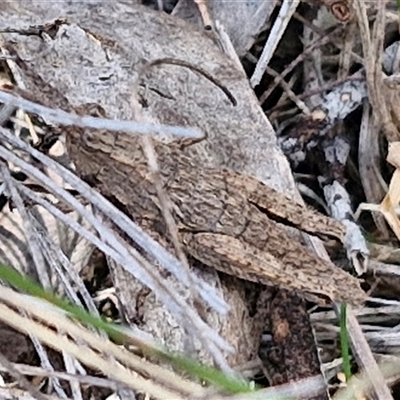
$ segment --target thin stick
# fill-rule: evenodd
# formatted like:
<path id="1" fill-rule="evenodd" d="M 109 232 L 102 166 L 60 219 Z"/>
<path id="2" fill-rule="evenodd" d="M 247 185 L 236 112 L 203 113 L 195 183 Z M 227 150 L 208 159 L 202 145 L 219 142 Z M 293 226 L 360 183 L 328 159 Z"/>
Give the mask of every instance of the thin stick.
<path id="1" fill-rule="evenodd" d="M 92 117 L 87 116 L 83 117 L 58 109 L 49 108 L 15 95 L 11 93 L 0 90 L 0 102 L 6 104 L 12 102 L 14 106 L 23 109 L 28 112 L 41 116 L 52 122 L 67 126 L 75 126 L 83 128 L 105 129 L 105 130 L 148 135 L 155 135 L 161 133 L 187 138 L 201 138 L 204 136 L 200 130 L 196 128 L 185 128 L 177 126 L 172 126 L 157 124 L 145 124 L 132 121 L 116 120 Z"/>

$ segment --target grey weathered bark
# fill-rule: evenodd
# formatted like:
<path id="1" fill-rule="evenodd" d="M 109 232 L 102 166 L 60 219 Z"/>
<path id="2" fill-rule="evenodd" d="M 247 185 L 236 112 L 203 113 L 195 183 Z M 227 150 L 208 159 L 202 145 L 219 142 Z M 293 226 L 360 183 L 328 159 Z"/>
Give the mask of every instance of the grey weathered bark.
<path id="1" fill-rule="evenodd" d="M 253 45 L 262 29 L 265 29 L 266 24 L 270 21 L 270 17 L 278 2 L 277 0 L 267 1 L 259 0 L 248 2 L 236 2 L 216 0 L 208 0 L 206 3 L 213 25 L 217 21 L 224 27 L 238 55 L 242 58 Z M 188 0 L 179 0 L 171 14 L 195 24 L 200 27 L 203 25 L 198 7 L 194 1 Z"/>
<path id="2" fill-rule="evenodd" d="M 33 24 L 42 24 L 60 16 L 67 16 L 69 24 L 62 26 L 63 33 L 45 43 L 36 36 L 6 35 L 18 42 L 18 51 L 42 78 L 62 91 L 72 105 L 78 107 L 87 102 L 93 102 L 102 106 L 110 117 L 133 119 L 132 95 L 144 105 L 143 115 L 150 120 L 179 125 L 199 126 L 208 136 L 205 141 L 186 147 L 185 153 L 200 165 L 229 168 L 256 177 L 268 185 L 291 195 L 297 194 L 288 164 L 277 146 L 273 130 L 258 104 L 245 76 L 204 34 L 180 21 L 120 2 L 72 3 L 60 1 L 56 3 L 30 3 L 29 10 L 24 2 L 6 3 L 0 12 L 0 25 L 25 28 Z M 220 289 L 226 301 L 231 305 L 232 311 L 226 317 L 209 312 L 205 318 L 238 352 L 229 359 L 232 365 L 241 364 L 257 355 L 260 335 L 264 327 L 268 308 L 252 307 L 248 295 L 248 285 L 231 277 L 219 276 L 214 270 L 198 271 L 204 278 Z M 142 322 L 142 328 L 150 331 L 176 349 L 182 350 L 186 348 L 185 336 L 155 297 L 133 282 L 127 274 L 117 270 L 116 282 L 129 317 Z M 230 89 L 237 101 L 237 106 L 233 107 L 220 90 L 195 72 L 181 66 L 162 65 L 151 67 L 139 75 L 145 65 L 150 61 L 166 57 L 183 60 L 202 67 Z M 260 290 L 254 285 L 249 285 L 252 292 Z M 268 292 L 263 290 L 264 302 Z"/>

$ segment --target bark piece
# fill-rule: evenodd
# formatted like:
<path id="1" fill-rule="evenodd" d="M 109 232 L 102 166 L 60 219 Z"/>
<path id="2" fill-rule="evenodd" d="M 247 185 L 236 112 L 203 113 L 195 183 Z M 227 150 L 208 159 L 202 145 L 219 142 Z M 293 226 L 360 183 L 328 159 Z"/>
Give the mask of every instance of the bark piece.
<path id="1" fill-rule="evenodd" d="M 232 42 L 237 53 L 240 57 L 244 56 L 254 43 L 256 39 L 268 21 L 278 1 L 266 1 L 259 0 L 248 2 L 213 1 L 207 1 L 210 12 L 212 22 L 219 21 L 225 28 Z M 189 0 L 180 0 L 174 9 L 172 14 L 199 26 L 202 26 L 200 14 L 193 1 Z"/>
<path id="2" fill-rule="evenodd" d="M 292 294 L 288 291 L 282 290 L 276 295 L 272 301 L 271 306 L 270 320 L 273 327 L 272 332 L 273 339 L 269 359 L 273 366 L 273 374 L 272 385 L 278 385 L 289 381 L 301 379 L 311 376 L 320 369 L 319 357 L 314 344 L 314 339 L 309 319 L 304 317 L 307 315 L 306 303 L 302 299 Z M 298 360 L 303 359 L 303 364 L 291 363 L 287 363 L 287 359 Z M 309 349 L 305 355 L 293 355 L 299 351 L 303 351 L 303 349 Z M 292 305 L 289 307 L 285 307 L 281 304 Z"/>

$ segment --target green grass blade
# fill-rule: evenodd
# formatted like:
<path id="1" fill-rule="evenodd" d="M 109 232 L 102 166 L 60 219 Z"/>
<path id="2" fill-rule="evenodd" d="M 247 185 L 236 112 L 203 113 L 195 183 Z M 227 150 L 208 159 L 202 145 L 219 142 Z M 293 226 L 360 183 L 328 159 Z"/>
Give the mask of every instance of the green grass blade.
<path id="1" fill-rule="evenodd" d="M 100 317 L 91 314 L 82 308 L 71 303 L 55 295 L 51 292 L 44 289 L 32 279 L 22 275 L 14 269 L 0 264 L 0 279 L 8 283 L 20 291 L 45 300 L 62 309 L 68 313 L 77 320 L 85 324 L 107 333 L 110 338 L 119 344 L 133 344 L 141 348 L 146 355 L 154 357 L 161 361 L 165 361 L 169 363 L 173 366 L 205 382 L 211 383 L 230 393 L 243 393 L 251 391 L 249 383 L 226 375 L 220 371 L 202 364 L 197 361 L 183 355 L 173 353 L 161 348 L 157 348 L 133 341 L 132 337 L 124 333 L 120 327 L 104 320 Z"/>
<path id="2" fill-rule="evenodd" d="M 343 369 L 347 382 L 351 377 L 351 367 L 349 351 L 348 333 L 347 328 L 347 305 L 342 302 L 340 310 L 340 335 L 341 353 L 343 361 Z"/>

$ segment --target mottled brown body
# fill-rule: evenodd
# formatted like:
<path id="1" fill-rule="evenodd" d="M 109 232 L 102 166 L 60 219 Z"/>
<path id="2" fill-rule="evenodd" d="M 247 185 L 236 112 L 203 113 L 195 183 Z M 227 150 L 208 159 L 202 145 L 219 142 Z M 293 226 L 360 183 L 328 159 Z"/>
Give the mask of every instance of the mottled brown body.
<path id="1" fill-rule="evenodd" d="M 337 222 L 302 206 L 256 180 L 229 170 L 210 168 L 194 164 L 177 146 L 164 144 L 154 141 L 160 169 L 162 183 L 173 205 L 173 214 L 177 223 L 181 240 L 187 253 L 205 264 L 242 279 L 304 292 L 327 300 L 360 303 L 365 297 L 357 280 L 328 262 L 324 261 L 290 238 L 284 228 L 270 218 L 275 218 L 310 233 L 336 237 L 342 241 L 345 229 Z M 163 238 L 167 244 L 169 235 L 159 204 L 152 175 L 149 170 L 140 139 L 130 135 L 74 129 L 70 129 L 67 136 L 68 150 L 79 174 L 93 185 L 104 195 L 121 203 L 134 221 L 154 234 L 158 239 Z"/>

